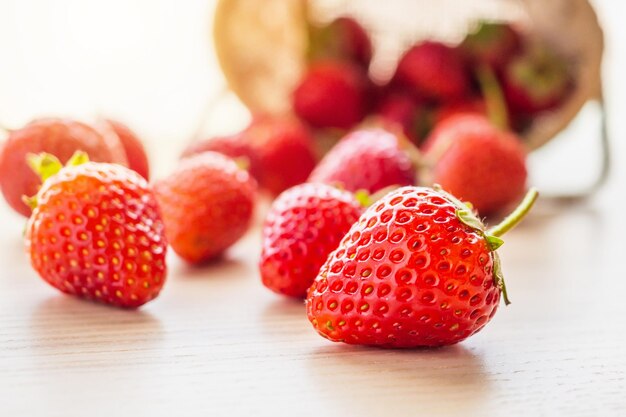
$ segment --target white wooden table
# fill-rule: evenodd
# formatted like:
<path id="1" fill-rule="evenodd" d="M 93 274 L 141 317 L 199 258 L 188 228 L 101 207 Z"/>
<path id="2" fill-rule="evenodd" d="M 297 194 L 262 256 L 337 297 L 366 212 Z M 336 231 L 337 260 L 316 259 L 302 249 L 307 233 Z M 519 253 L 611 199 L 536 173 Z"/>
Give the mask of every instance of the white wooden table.
<path id="1" fill-rule="evenodd" d="M 169 254 L 170 275 L 160 298 L 136 312 L 113 309 L 63 296 L 41 281 L 30 268 L 21 240 L 23 220 L 0 203 L 0 416 L 170 416 L 175 415 L 326 416 L 595 416 L 626 415 L 626 267 L 624 206 L 626 146 L 622 141 L 626 127 L 622 112 L 626 105 L 626 84 L 619 79 L 626 71 L 623 42 L 624 30 L 619 23 L 620 2 L 600 1 L 602 18 L 607 19 L 610 52 L 607 59 L 608 101 L 612 109 L 616 167 L 611 183 L 589 203 L 557 208 L 543 202 L 525 224 L 508 235 L 501 252 L 512 305 L 501 309 L 484 331 L 456 347 L 433 350 L 391 351 L 333 344 L 316 335 L 306 318 L 303 303 L 280 298 L 261 287 L 256 267 L 259 236 L 258 226 L 230 251 L 224 262 L 204 268 L 191 268 Z M 173 155 L 185 144 L 169 132 L 153 138 L 151 152 L 161 174 L 175 163 Z M 143 112 L 143 131 L 158 132 L 160 119 L 151 124 Z"/>

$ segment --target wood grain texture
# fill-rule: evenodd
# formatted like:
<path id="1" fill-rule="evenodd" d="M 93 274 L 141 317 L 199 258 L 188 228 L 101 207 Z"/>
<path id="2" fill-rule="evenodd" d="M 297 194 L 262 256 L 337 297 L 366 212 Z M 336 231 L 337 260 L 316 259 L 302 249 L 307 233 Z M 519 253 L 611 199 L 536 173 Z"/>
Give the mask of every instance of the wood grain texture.
<path id="1" fill-rule="evenodd" d="M 621 45 L 626 29 L 620 19 L 621 2 L 596 1 L 608 30 L 607 97 L 612 114 L 615 168 L 610 185 L 588 203 L 554 206 L 542 201 L 528 221 L 508 235 L 501 252 L 512 305 L 502 309 L 482 332 L 457 346 L 433 350 L 390 351 L 333 344 L 316 335 L 304 314 L 304 304 L 280 298 L 262 287 L 257 270 L 259 231 L 258 226 L 230 251 L 223 262 L 202 268 L 191 268 L 169 254 L 170 274 L 162 295 L 139 311 L 122 311 L 63 296 L 43 282 L 31 269 L 21 239 L 24 221 L 0 202 L 0 416 L 176 416 L 180 415 L 360 417 L 386 416 L 626 416 L 626 294 L 624 188 L 626 181 L 626 143 L 622 139 L 625 131 L 626 85 L 622 80 L 626 63 Z M 165 136 L 152 138 L 151 152 L 156 161 L 157 176 L 172 167 L 184 143 Z M 149 109 L 136 119 L 150 120 Z"/>
<path id="2" fill-rule="evenodd" d="M 514 304 L 501 310 L 483 332 L 455 347 L 431 350 L 390 351 L 333 344 L 316 335 L 305 316 L 303 304 L 274 296 L 261 286 L 255 265 L 258 254 L 258 227 L 235 247 L 223 262 L 203 268 L 191 268 L 170 256 L 171 274 L 161 297 L 138 312 L 124 311 L 80 301 L 58 294 L 31 271 L 21 245 L 19 220 L 3 210 L 0 250 L 0 391 L 5 415 L 177 415 L 182 412 L 195 414 L 340 416 L 425 415 L 515 416 L 536 415 L 620 415 L 626 408 L 625 383 L 626 368 L 624 318 L 626 307 L 620 296 L 626 291 L 619 253 L 620 233 L 609 224 L 602 224 L 603 212 L 594 206 L 571 208 L 554 216 L 544 207 L 509 236 L 501 252 Z"/>

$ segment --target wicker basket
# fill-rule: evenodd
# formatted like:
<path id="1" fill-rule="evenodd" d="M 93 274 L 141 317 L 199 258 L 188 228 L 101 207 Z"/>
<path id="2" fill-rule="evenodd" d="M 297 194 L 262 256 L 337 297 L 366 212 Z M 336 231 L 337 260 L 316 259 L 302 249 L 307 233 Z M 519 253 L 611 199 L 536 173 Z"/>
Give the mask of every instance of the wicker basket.
<path id="1" fill-rule="evenodd" d="M 576 81 L 576 89 L 559 109 L 537 118 L 524 134 L 525 142 L 530 150 L 536 149 L 550 140 L 570 123 L 587 101 L 601 98 L 601 65 L 604 45 L 602 32 L 595 13 L 588 0 L 476 0 L 469 2 L 458 0 L 389 0 L 383 3 L 378 0 L 262 0 L 219 0 L 215 14 L 214 35 L 217 56 L 229 86 L 251 111 L 276 113 L 289 112 L 290 95 L 305 66 L 306 34 L 305 19 L 327 21 L 340 14 L 349 14 L 357 17 L 372 34 L 376 52 L 371 69 L 375 77 L 385 77 L 392 69 L 402 51 L 417 40 L 429 37 L 452 41 L 460 40 L 477 19 L 513 20 L 527 27 L 532 34 L 546 40 L 570 60 Z"/>

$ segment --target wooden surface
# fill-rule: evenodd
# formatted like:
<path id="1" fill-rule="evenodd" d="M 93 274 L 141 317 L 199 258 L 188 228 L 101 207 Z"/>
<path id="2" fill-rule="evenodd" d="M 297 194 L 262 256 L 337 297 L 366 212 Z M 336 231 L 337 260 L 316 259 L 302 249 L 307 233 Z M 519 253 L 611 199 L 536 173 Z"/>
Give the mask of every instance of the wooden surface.
<path id="1" fill-rule="evenodd" d="M 512 305 L 501 309 L 484 331 L 456 346 L 434 350 L 390 351 L 333 344 L 318 336 L 307 321 L 302 303 L 279 298 L 262 287 L 256 268 L 259 247 L 258 227 L 251 231 L 221 263 L 202 268 L 187 267 L 170 253 L 170 274 L 162 295 L 139 311 L 123 311 L 73 299 L 51 289 L 30 269 L 21 239 L 23 220 L 0 203 L 0 416 L 170 416 L 174 415 L 335 416 L 621 416 L 626 415 L 626 270 L 624 262 L 626 227 L 623 214 L 626 154 L 623 139 L 626 124 L 621 114 L 626 105 L 626 84 L 620 81 L 626 69 L 622 47 L 616 44 L 625 32 L 619 25 L 619 2 L 602 1 L 601 17 L 608 21 L 607 93 L 611 114 L 615 167 L 609 184 L 590 202 L 556 206 L 543 201 L 525 224 L 508 235 L 501 252 Z M 165 133 L 150 150 L 161 174 L 176 162 L 173 156 L 185 143 L 166 143 Z M 546 149 L 546 155 L 575 150 L 568 163 L 587 151 L 560 141 L 556 150 Z M 574 173 L 592 175 L 592 163 L 573 167 Z M 145 115 L 144 131 L 158 131 Z M 556 176 L 554 168 L 548 167 L 539 177 Z"/>

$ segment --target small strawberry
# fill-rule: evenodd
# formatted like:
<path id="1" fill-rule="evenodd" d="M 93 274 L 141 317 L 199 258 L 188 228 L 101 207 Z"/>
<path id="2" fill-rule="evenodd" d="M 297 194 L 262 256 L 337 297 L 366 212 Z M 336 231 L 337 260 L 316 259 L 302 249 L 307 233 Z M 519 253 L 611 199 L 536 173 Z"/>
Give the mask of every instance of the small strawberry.
<path id="1" fill-rule="evenodd" d="M 323 26 L 311 26 L 310 31 L 308 57 L 310 61 L 316 61 L 329 59 L 336 60 L 346 60 L 354 62 L 364 68 L 368 68 L 372 57 L 372 44 L 368 34 L 358 21 L 350 17 L 342 16 Z"/>
<path id="2" fill-rule="evenodd" d="M 338 184 L 347 190 L 354 192 L 364 190 L 373 193 L 389 186 L 415 185 L 416 181 L 416 166 L 412 159 L 417 150 L 409 142 L 386 130 L 378 128 L 368 128 L 354 131 L 343 138 L 321 161 L 311 174 L 308 181 L 330 184 Z"/>
<path id="3" fill-rule="evenodd" d="M 133 171 L 116 164 L 88 162 L 85 154 L 77 153 L 69 162 L 67 167 L 63 168 L 59 160 L 50 155 L 30 156 L 30 163 L 42 176 L 44 183 L 34 199 L 29 200 L 35 207 L 26 228 L 26 241 L 33 267 L 46 282 L 65 293 L 115 306 L 133 308 L 138 307 L 155 298 L 162 288 L 166 277 L 166 255 L 167 245 L 163 225 L 156 200 L 145 179 Z"/>
<path id="4" fill-rule="evenodd" d="M 261 182 L 262 170 L 259 158 L 245 132 L 238 132 L 240 133 L 226 136 L 215 136 L 194 142 L 186 148 L 182 155 L 182 158 L 187 158 L 204 152 L 211 151 L 220 153 L 238 161 L 243 161 L 249 172 L 257 181 Z"/>
<path id="5" fill-rule="evenodd" d="M 242 133 L 246 141 L 251 145 L 253 153 L 258 158 L 259 172 L 259 183 L 261 188 L 267 190 L 273 195 L 277 195 L 286 189 L 305 181 L 315 166 L 316 161 L 313 138 L 309 130 L 298 120 L 283 117 L 267 116 L 257 116 Z"/>
<path id="6" fill-rule="evenodd" d="M 513 133 L 501 130 L 495 127 L 483 116 L 469 114 L 448 118 L 434 129 L 424 146 L 424 157 L 433 163 L 432 182 L 440 185 L 446 190 L 465 201 L 471 202 L 482 216 L 496 214 L 519 200 L 525 192 L 527 175 L 526 162 L 526 153 L 519 138 Z"/>
<path id="7" fill-rule="evenodd" d="M 263 227 L 263 239 L 260 266 L 261 277 L 264 285 L 279 294 L 304 298 L 308 289 L 331 251 L 337 247 L 340 241 L 360 215 L 362 211 L 362 206 L 352 193 L 324 184 L 301 184 L 282 193 L 274 202 L 268 214 Z"/>
<path id="8" fill-rule="evenodd" d="M 252 219 L 256 186 L 255 182 L 246 171 L 238 167 L 234 160 L 214 152 L 205 152 L 196 156 L 182 160 L 175 172 L 165 179 L 157 182 L 154 189 L 161 208 L 168 238 L 173 250 L 181 257 L 191 263 L 202 263 L 216 258 L 243 236 L 248 229 Z"/>
<path id="9" fill-rule="evenodd" d="M 329 128 L 350 129 L 364 118 L 368 109 L 369 97 L 371 86 L 365 72 L 360 68 L 348 62 L 334 61 L 318 61 L 309 67 L 293 94 L 293 108 L 297 115 L 312 126 L 318 128 Z"/>
<path id="10" fill-rule="evenodd" d="M 449 103 L 440 107 L 435 111 L 433 124 L 436 126 L 449 118 L 454 117 L 460 114 L 472 114 L 487 117 L 488 115 L 487 107 L 484 99 L 476 98 Z"/>
<path id="11" fill-rule="evenodd" d="M 424 105 L 418 102 L 407 94 L 398 92 L 393 92 L 383 96 L 383 97 L 378 103 L 375 111 L 382 121 L 383 126 L 391 130 L 400 129 L 406 137 L 416 144 L 419 144 L 428 128 L 429 120 L 428 111 Z"/>
<path id="12" fill-rule="evenodd" d="M 516 54 L 521 50 L 522 42 L 522 37 L 512 24 L 503 22 L 480 21 L 473 31 L 468 34 L 461 44 L 460 48 L 473 66 L 488 65 L 493 71 L 498 71 L 504 67 L 512 58 Z"/>
<path id="13" fill-rule="evenodd" d="M 66 119 L 40 119 L 32 122 L 20 129 L 11 131 L 5 145 L 5 149 L 0 160 L 0 184 L 6 200 L 14 210 L 26 217 L 31 214 L 31 208 L 24 204 L 21 198 L 25 195 L 31 196 L 36 194 L 41 182 L 37 175 L 31 171 L 26 162 L 26 158 L 29 153 L 37 154 L 44 152 L 56 155 L 64 164 L 78 150 L 86 152 L 93 161 L 126 164 L 126 156 L 122 145 L 116 135 L 104 135 L 90 126 L 77 121 Z"/>
<path id="14" fill-rule="evenodd" d="M 534 189 L 515 212 L 496 227 L 488 230 L 468 207 L 447 193 L 422 187 L 404 187 L 389 194 L 369 208 L 352 227 L 338 247 L 329 257 L 309 290 L 306 302 L 308 318 L 320 335 L 332 341 L 393 348 L 432 347 L 457 343 L 480 331 L 496 313 L 501 296 L 508 302 L 496 249 L 504 242 L 499 238 L 518 223 L 530 209 L 537 196 Z"/>
<path id="15" fill-rule="evenodd" d="M 113 131 L 118 137 L 124 148 L 128 162 L 129 168 L 137 172 L 146 179 L 149 179 L 150 170 L 149 167 L 149 161 L 143 144 L 135 132 L 134 132 L 127 126 L 120 122 L 109 119 L 100 122 L 108 124 Z"/>
<path id="16" fill-rule="evenodd" d="M 531 115 L 557 107 L 571 91 L 573 83 L 572 77 L 566 60 L 558 55 L 546 45 L 540 44 L 534 44 L 526 49 L 523 53 L 511 60 L 502 72 L 502 84 L 507 103 L 514 114 Z"/>
<path id="17" fill-rule="evenodd" d="M 469 94 L 471 87 L 471 81 L 463 59 L 458 51 L 442 43 L 431 41 L 426 41 L 413 46 L 403 54 L 397 66 L 392 84 L 408 88 L 418 98 L 424 98 L 438 102 L 447 102 L 461 99 Z"/>

